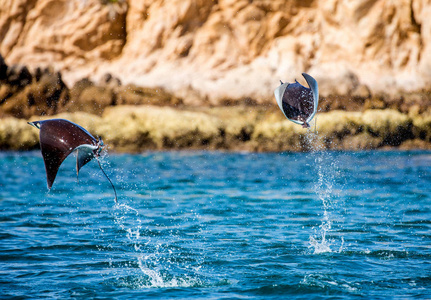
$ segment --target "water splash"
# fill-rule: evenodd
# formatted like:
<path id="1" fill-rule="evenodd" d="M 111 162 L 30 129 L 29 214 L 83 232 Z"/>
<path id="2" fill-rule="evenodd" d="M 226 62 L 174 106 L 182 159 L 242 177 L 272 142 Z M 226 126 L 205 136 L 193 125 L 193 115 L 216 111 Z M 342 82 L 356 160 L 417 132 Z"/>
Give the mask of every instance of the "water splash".
<path id="1" fill-rule="evenodd" d="M 341 292 L 346 292 L 355 293 L 360 291 L 360 287 L 358 283 L 350 282 L 346 280 L 341 280 L 327 274 L 315 273 L 305 275 L 300 284 L 306 286 L 312 287 L 325 290 L 330 289 L 337 290 Z"/>
<path id="2" fill-rule="evenodd" d="M 120 230 L 120 235 L 117 240 L 122 241 L 121 261 L 128 263 L 116 264 L 118 279 L 117 284 L 136 289 L 145 288 L 188 287 L 205 286 L 207 285 L 200 272 L 203 263 L 202 256 L 196 255 L 195 251 L 193 256 L 187 255 L 186 250 L 180 246 L 180 237 L 174 232 L 161 228 L 160 232 L 149 229 L 138 210 L 126 204 L 115 204 L 113 213 L 114 221 Z M 184 262 L 178 258 L 181 250 L 181 256 L 185 256 Z"/>
<path id="3" fill-rule="evenodd" d="M 173 276 L 169 274 L 164 274 L 164 272 L 156 267 L 152 266 L 152 262 L 158 258 L 154 255 L 147 256 L 142 254 L 138 259 L 139 268 L 142 272 L 148 279 L 147 281 L 142 281 L 139 288 L 156 288 L 189 287 L 199 287 L 207 285 L 199 277 L 191 276 L 187 274 L 180 276 Z"/>
<path id="4" fill-rule="evenodd" d="M 339 174 L 337 164 L 337 162 L 331 154 L 325 151 L 324 146 L 319 139 L 316 131 L 314 132 L 308 131 L 305 137 L 310 153 L 314 159 L 315 174 L 317 174 L 317 181 L 314 187 L 315 193 L 322 204 L 323 212 L 321 223 L 317 228 L 313 228 L 315 232 L 314 235 L 310 236 L 308 248 L 314 250 L 314 254 L 335 252 L 330 248 L 336 245 L 336 240 L 333 238 L 328 238 L 328 234 L 333 230 L 333 223 L 335 218 L 334 213 L 335 194 L 334 187 L 336 179 Z M 343 251 L 344 241 L 343 237 L 341 237 L 339 249 L 338 248 L 337 253 Z"/>

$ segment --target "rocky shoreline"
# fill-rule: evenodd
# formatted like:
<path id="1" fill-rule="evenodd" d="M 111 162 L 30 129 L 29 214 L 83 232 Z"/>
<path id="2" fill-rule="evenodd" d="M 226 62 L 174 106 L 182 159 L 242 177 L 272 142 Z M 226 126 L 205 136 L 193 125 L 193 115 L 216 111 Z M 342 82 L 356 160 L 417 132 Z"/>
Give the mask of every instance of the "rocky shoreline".
<path id="1" fill-rule="evenodd" d="M 118 152 L 138 152 L 148 150 L 187 149 L 219 149 L 237 151 L 308 151 L 312 149 L 325 150 L 356 150 L 390 148 L 395 147 L 403 149 L 431 149 L 431 95 L 422 91 L 401 95 L 395 99 L 388 96 L 372 95 L 366 90 L 350 95 L 326 97 L 321 99 L 316 117 L 317 125 L 309 131 L 285 119 L 275 104 L 259 104 L 251 99 L 226 99 L 222 105 L 186 105 L 183 100 L 159 88 L 148 88 L 131 85 L 122 85 L 120 80 L 108 74 L 97 84 L 85 78 L 78 81 L 70 89 L 62 80 L 61 73 L 49 68 L 30 71 L 24 66 L 7 66 L 0 56 L 0 150 L 25 150 L 38 148 L 38 131 L 27 125 L 28 121 L 50 118 L 65 118 L 82 125 L 95 135 L 100 136 L 111 149 Z"/>
<path id="2" fill-rule="evenodd" d="M 28 150 L 38 148 L 38 131 L 28 125 L 27 121 L 50 118 L 65 118 L 81 125 L 97 136 L 101 137 L 110 150 L 117 152 L 129 152 L 134 153 L 149 150 L 171 150 L 190 149 L 244 151 L 299 151 L 322 150 L 362 150 L 395 148 L 402 149 L 431 149 L 431 116 L 410 116 L 394 110 L 368 110 L 360 112 L 335 111 L 317 114 L 317 125 L 309 131 L 283 118 L 282 113 L 273 108 L 242 106 L 224 107 L 184 108 L 161 107 L 150 105 L 107 107 L 101 116 L 82 112 L 66 113 L 45 117 L 34 116 L 27 120 L 10 117 L 0 119 L 0 150 Z M 317 134 L 313 131 L 317 128 Z"/>

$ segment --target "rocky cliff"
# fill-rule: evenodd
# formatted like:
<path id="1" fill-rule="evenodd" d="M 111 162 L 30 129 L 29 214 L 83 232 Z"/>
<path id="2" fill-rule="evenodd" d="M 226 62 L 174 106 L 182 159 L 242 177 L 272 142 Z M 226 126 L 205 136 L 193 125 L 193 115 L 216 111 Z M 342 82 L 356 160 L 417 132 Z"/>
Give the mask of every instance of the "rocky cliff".
<path id="1" fill-rule="evenodd" d="M 219 104 L 228 99 L 252 99 L 258 102 L 274 101 L 272 94 L 279 80 L 292 81 L 305 71 L 315 77 L 319 83 L 322 96 L 339 95 L 371 100 L 373 94 L 384 93 L 392 96 L 402 92 L 419 91 L 423 93 L 431 89 L 431 0 L 329 0 L 325 1 L 311 0 L 131 0 L 127 2 L 119 0 L 4 0 L 0 8 L 0 51 L 8 65 L 21 64 L 34 68 L 51 66 L 62 73 L 64 81 L 70 86 L 84 77 L 97 81 L 107 73 L 113 74 L 126 84 L 132 83 L 144 86 L 160 86 L 184 100 L 186 104 Z"/>

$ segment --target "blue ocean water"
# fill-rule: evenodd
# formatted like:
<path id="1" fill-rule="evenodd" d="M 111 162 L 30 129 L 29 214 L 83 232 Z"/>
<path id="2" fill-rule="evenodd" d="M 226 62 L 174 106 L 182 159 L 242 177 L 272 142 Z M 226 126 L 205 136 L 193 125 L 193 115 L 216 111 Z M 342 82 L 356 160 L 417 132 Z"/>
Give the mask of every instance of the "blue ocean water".
<path id="1" fill-rule="evenodd" d="M 156 298 L 209 299 L 431 299 L 431 152 L 405 152 L 389 151 L 357 152 L 266 153 L 180 152 L 151 152 L 134 155 L 109 154 L 101 163 L 117 187 L 119 204 L 115 205 L 112 189 L 94 160 L 84 167 L 77 183 L 74 157 L 69 157 L 62 166 L 51 191 L 47 193 L 43 162 L 39 151 L 31 152 L 0 152 L 0 299 L 50 298 L 147 299 Z"/>

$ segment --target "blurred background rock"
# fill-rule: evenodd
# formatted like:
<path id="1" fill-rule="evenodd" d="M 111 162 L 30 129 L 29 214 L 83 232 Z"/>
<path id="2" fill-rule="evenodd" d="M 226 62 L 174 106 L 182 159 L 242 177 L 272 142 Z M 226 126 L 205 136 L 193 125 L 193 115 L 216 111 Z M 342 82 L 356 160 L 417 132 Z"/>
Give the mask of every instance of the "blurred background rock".
<path id="1" fill-rule="evenodd" d="M 318 122 L 326 136 L 321 143 L 328 149 L 362 149 L 387 147 L 430 148 L 431 128 L 431 0 L 373 0 L 344 1 L 292 0 L 168 0 L 5 0 L 0 7 L 0 117 L 4 123 L 9 117 L 28 119 L 32 117 L 77 112 L 84 112 L 107 119 L 119 105 L 145 105 L 152 112 L 199 123 L 209 130 L 195 141 L 172 137 L 166 128 L 154 127 L 147 137 L 162 137 L 137 149 L 186 147 L 239 148 L 265 151 L 306 150 L 301 131 L 289 127 L 276 107 L 272 92 L 280 80 L 292 82 L 305 71 L 318 80 L 321 99 L 319 112 L 332 112 L 331 119 L 322 115 Z M 216 120 L 217 131 L 200 123 L 201 113 Z M 133 120 L 128 109 L 119 111 L 131 121 L 151 117 L 139 110 Z M 234 118 L 241 118 L 235 128 L 227 127 L 229 114 Z M 32 148 L 31 144 L 25 143 L 14 148 Z M 292 137 L 283 137 L 286 132 L 299 132 Z M 216 107 L 230 107 L 220 114 Z M 156 107 L 174 107 L 161 112 Z M 127 142 L 111 142 L 120 149 L 120 145 Z M 218 136 L 209 138 L 209 132 Z M 371 115 L 376 124 L 369 122 Z M 165 121 L 158 126 L 168 126 Z"/>

